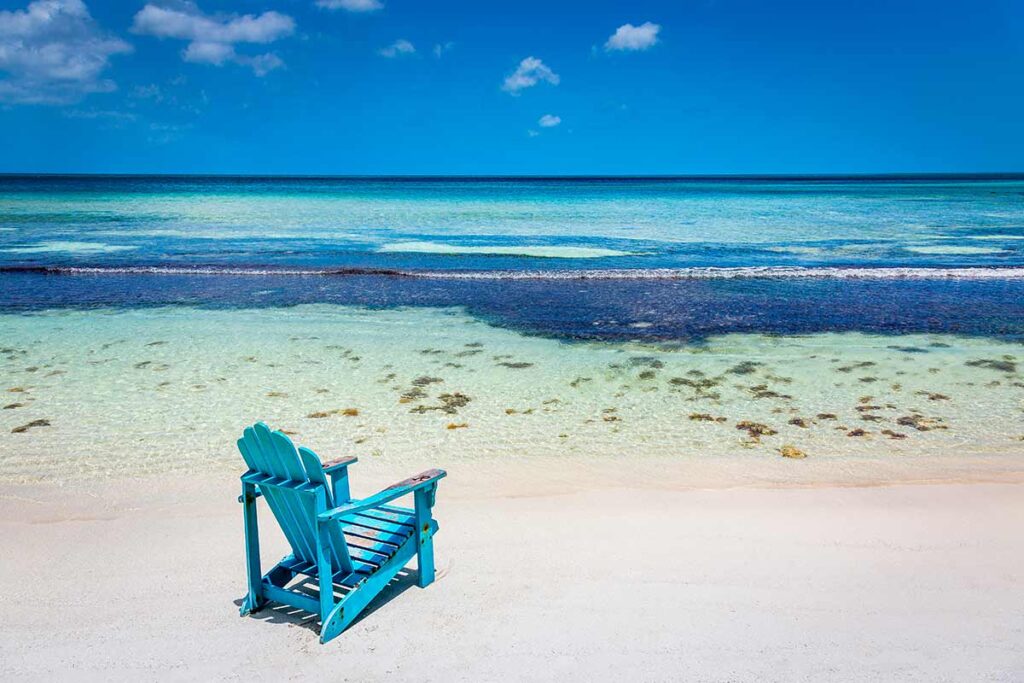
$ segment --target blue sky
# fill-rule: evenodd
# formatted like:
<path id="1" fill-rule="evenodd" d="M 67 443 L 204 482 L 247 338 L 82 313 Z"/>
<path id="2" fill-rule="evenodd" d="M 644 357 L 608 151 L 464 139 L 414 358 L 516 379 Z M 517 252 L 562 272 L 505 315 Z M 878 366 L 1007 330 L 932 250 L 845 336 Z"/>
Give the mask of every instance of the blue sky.
<path id="1" fill-rule="evenodd" d="M 177 0 L 0 2 L 0 172 L 128 172 L 334 174 L 644 174 L 1024 171 L 1024 3 L 1019 0 L 846 2 L 776 0 L 698 0 L 613 2 L 393 0 Z"/>

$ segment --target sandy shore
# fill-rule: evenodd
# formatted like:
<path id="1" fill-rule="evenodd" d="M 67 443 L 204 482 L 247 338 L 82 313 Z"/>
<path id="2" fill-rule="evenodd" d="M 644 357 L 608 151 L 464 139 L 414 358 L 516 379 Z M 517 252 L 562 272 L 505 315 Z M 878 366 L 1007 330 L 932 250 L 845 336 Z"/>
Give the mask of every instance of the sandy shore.
<path id="1" fill-rule="evenodd" d="M 271 609 L 251 619 L 236 616 L 244 581 L 241 520 L 234 478 L 218 476 L 0 488 L 0 524 L 5 558 L 0 567 L 5 618 L 0 623 L 0 679 L 211 680 L 302 678 L 318 680 L 694 680 L 701 681 L 796 680 L 1020 680 L 1024 675 L 1024 490 L 1014 476 L 1005 483 L 957 483 L 876 487 L 696 488 L 684 486 L 684 472 L 657 462 L 630 465 L 645 487 L 609 475 L 613 467 L 574 460 L 561 463 L 468 465 L 450 473 L 439 494 L 438 582 L 424 591 L 409 577 L 392 587 L 346 634 L 322 647 L 308 616 Z M 357 495 L 409 473 L 362 462 L 354 474 Z M 264 537 L 265 561 L 277 560 L 286 550 L 277 531 Z"/>

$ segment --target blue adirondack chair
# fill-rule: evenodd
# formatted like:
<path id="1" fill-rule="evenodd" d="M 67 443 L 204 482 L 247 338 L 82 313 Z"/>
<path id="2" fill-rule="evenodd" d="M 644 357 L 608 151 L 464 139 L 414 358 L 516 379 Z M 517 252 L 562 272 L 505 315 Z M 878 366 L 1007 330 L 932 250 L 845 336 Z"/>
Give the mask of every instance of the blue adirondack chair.
<path id="1" fill-rule="evenodd" d="M 418 585 L 425 588 L 435 577 L 432 537 L 439 527 L 431 514 L 438 481 L 447 474 L 442 470 L 429 470 L 391 486 L 368 498 L 353 501 L 350 496 L 347 468 L 357 460 L 351 457 L 323 464 L 314 452 L 304 447 L 296 448 L 288 436 L 260 422 L 246 429 L 237 443 L 248 470 L 241 478 L 248 581 L 248 593 L 241 608 L 242 617 L 256 611 L 272 600 L 320 615 L 322 644 L 339 635 L 414 556 L 418 554 Z M 262 495 L 293 550 L 267 573 L 261 574 L 256 500 Z M 288 587 L 300 574 L 317 580 L 318 598 L 303 590 L 303 585 Z M 388 503 L 407 494 L 414 494 L 415 509 L 392 506 Z"/>

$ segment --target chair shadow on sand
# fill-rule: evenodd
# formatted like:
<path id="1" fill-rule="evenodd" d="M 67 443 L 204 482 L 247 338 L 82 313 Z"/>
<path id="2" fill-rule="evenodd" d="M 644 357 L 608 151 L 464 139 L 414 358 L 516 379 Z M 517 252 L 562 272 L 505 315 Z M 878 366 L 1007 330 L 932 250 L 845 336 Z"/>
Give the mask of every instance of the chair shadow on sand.
<path id="1" fill-rule="evenodd" d="M 321 630 L 318 614 L 288 605 L 271 602 L 257 612 L 250 613 L 247 617 L 275 624 L 287 624 L 304 627 L 319 635 Z M 367 606 L 351 624 L 356 625 L 417 584 L 418 571 L 404 567 Z M 316 579 L 303 577 L 288 588 L 299 591 L 318 601 L 319 595 Z M 335 597 L 340 598 L 346 591 L 339 590 L 339 586 L 335 585 Z M 239 598 L 233 601 L 239 608 L 243 603 L 245 598 Z"/>

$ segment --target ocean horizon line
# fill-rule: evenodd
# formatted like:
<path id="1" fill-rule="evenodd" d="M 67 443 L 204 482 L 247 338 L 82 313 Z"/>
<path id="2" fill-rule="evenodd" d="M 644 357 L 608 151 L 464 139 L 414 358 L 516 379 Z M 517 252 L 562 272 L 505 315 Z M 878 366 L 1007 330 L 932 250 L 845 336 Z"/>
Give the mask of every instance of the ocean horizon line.
<path id="1" fill-rule="evenodd" d="M 843 173 L 792 173 L 658 174 L 382 174 L 286 174 L 210 173 L 101 173 L 79 172 L 14 172 L 2 171 L 0 180 L 21 180 L 42 179 L 49 180 L 114 179 L 171 180 L 180 179 L 305 181 L 316 180 L 358 181 L 468 182 L 479 181 L 515 181 L 584 182 L 588 181 L 705 182 L 791 182 L 924 181 L 973 181 L 1024 180 L 1024 171 L 945 172 Z"/>

